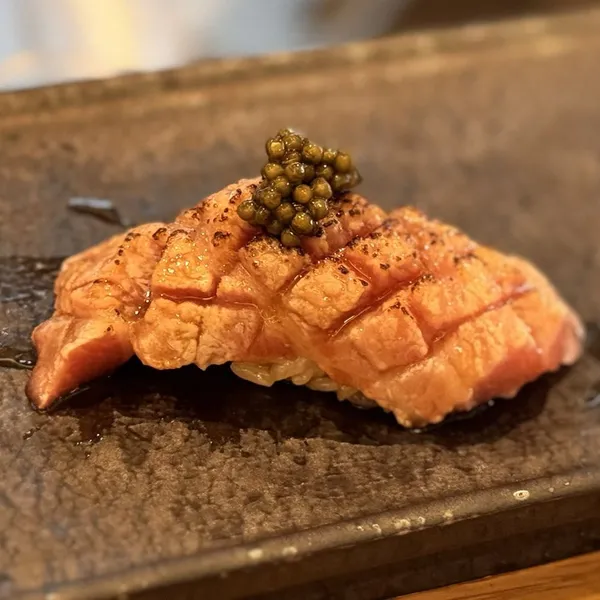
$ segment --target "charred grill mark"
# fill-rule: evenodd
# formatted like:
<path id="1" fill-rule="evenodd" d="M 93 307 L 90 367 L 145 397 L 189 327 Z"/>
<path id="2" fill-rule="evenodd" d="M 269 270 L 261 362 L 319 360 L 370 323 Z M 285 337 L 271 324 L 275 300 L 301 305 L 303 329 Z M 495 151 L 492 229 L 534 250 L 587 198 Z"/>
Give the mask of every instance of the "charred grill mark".
<path id="1" fill-rule="evenodd" d="M 425 273 L 410 281 L 400 281 L 378 295 L 378 286 L 370 286 L 369 277 L 350 261 L 346 264 L 341 264 L 338 268 L 339 274 L 347 276 L 353 273 L 366 291 L 359 304 L 349 313 L 340 316 L 339 321 L 326 331 L 319 333 L 327 339 L 339 334 L 357 318 L 380 307 L 388 298 L 404 289 L 413 290 L 426 281 L 435 281 L 434 276 L 430 273 Z M 329 260 L 335 264 L 344 259 L 344 251 L 346 247 L 351 248 L 359 247 L 359 251 L 368 256 L 371 253 L 378 257 L 380 252 L 374 251 L 365 240 L 379 240 L 389 231 L 401 235 L 414 247 L 419 246 L 407 255 L 394 257 L 398 261 L 411 256 L 415 261 L 418 257 L 419 249 L 426 244 L 421 235 L 416 237 L 405 231 L 400 219 L 388 217 L 378 228 L 361 236 L 357 236 L 352 239 L 343 247 L 320 260 L 315 260 L 294 277 L 282 290 L 280 298 L 283 300 L 296 283 L 302 278 L 311 276 L 314 270 L 324 260 Z M 407 307 L 402 305 L 398 302 L 393 307 L 401 310 L 403 315 L 416 320 Z M 384 247 L 389 248 L 393 243 L 393 238 L 386 236 L 385 240 L 376 242 Z M 389 262 L 381 262 L 378 267 L 386 272 L 390 267 Z M 326 221 L 325 226 L 331 226 L 338 223 L 337 218 Z M 427 241 L 439 238 L 428 231 Z M 340 208 L 338 212 L 338 216 L 346 213 Z M 257 280 L 257 274 L 252 277 L 253 282 Z M 417 321 L 422 332 L 424 330 Z"/>
<path id="2" fill-rule="evenodd" d="M 170 237 L 180 234 L 183 234 L 189 236 L 189 231 L 185 229 L 180 228 L 172 231 Z"/>
<path id="3" fill-rule="evenodd" d="M 312 261 L 312 264 L 306 267 L 286 286 L 282 290 L 282 294 L 286 295 L 300 279 L 304 277 L 318 266 L 322 260 L 326 260 L 334 256 L 343 256 L 344 247 L 353 247 L 358 244 L 371 234 L 373 231 L 366 231 L 364 236 L 356 236 L 353 238 L 343 246 L 332 251 L 321 259 L 317 260 L 308 253 Z M 332 219 L 324 224 L 324 227 L 329 227 L 335 224 L 339 224 L 338 219 Z M 351 265 L 353 270 L 366 279 L 369 279 L 362 272 L 353 265 Z M 337 202 L 342 202 L 346 200 L 342 196 Z M 368 248 L 366 244 L 364 246 L 366 254 L 368 252 Z M 349 199 L 347 200 L 351 202 L 353 200 Z M 376 224 L 373 228 L 377 228 Z M 301 250 L 300 248 L 296 250 Z"/>
<path id="4" fill-rule="evenodd" d="M 161 292 L 160 297 L 177 302 L 189 301 L 201 303 L 211 302 L 216 299 L 216 292 L 224 276 L 229 275 L 240 263 L 239 251 L 245 246 L 251 244 L 256 237 L 251 231 L 244 231 L 240 237 L 233 237 L 233 232 L 218 228 L 209 239 L 213 247 L 224 247 L 225 256 L 223 254 L 224 264 L 218 254 L 212 259 L 211 266 L 215 268 L 210 270 L 215 279 L 215 291 L 205 296 L 199 296 L 195 294 L 191 296 L 180 295 L 176 293 Z M 217 216 L 207 219 L 205 223 L 228 221 L 229 205 L 235 204 L 252 185 L 246 188 L 238 187 L 232 195 L 228 195 L 223 191 L 212 195 L 203 200 L 199 208 L 203 210 L 208 209 Z M 198 231 L 194 228 L 180 228 L 170 233 L 167 243 L 174 235 L 182 234 L 186 236 L 195 244 Z M 142 317 L 151 301 L 149 296 L 145 304 L 137 309 L 136 315 Z M 234 251 L 233 260 L 228 250 Z M 224 229 L 231 226 L 223 225 Z"/>
<path id="5" fill-rule="evenodd" d="M 455 255 L 453 258 L 453 262 L 455 266 L 459 266 L 461 263 L 472 260 L 477 259 L 481 261 L 485 266 L 485 262 L 480 258 L 476 252 L 471 251 L 463 255 Z"/>
<path id="6" fill-rule="evenodd" d="M 421 275 L 416 279 L 410 283 L 410 290 L 415 291 L 422 283 L 427 282 L 433 282 L 436 278 L 430 273 L 426 273 Z"/>
<path id="7" fill-rule="evenodd" d="M 402 282 L 376 297 L 372 296 L 358 306 L 353 312 L 342 317 L 339 322 L 328 330 L 328 338 L 332 339 L 340 335 L 356 320 L 379 309 L 383 303 L 396 294 L 408 289 L 412 291 L 424 282 L 432 282 L 436 279 L 430 274 L 424 274 L 414 280 Z M 483 306 L 480 311 L 459 320 L 450 327 L 442 331 L 431 331 L 412 313 L 398 300 L 387 309 L 392 310 L 399 310 L 405 315 L 415 321 L 429 346 L 428 357 L 433 352 L 434 344 L 457 329 L 464 323 L 477 318 L 488 311 L 498 309 L 532 291 L 528 289 L 521 290 L 517 289 L 506 295 L 501 301 L 489 306 Z M 406 366 L 397 368 L 402 371 Z"/>
<path id="8" fill-rule="evenodd" d="M 152 238 L 156 241 L 158 241 L 159 237 L 166 233 L 167 229 L 166 227 L 161 227 L 155 231 L 152 235 Z"/>
<path id="9" fill-rule="evenodd" d="M 180 216 L 177 217 L 176 221 L 185 220 L 185 219 L 200 220 L 203 213 L 204 206 L 200 205 L 186 210 L 182 212 Z"/>
<path id="10" fill-rule="evenodd" d="M 429 357 L 433 351 L 435 343 L 452 333 L 463 324 L 479 317 L 489 311 L 499 309 L 528 293 L 534 291 L 529 285 L 522 288 L 514 288 L 495 304 L 487 306 L 482 306 L 480 310 L 457 321 L 443 331 L 431 331 L 421 320 L 398 301 L 392 305 L 389 309 L 400 309 L 403 314 L 415 320 L 429 346 Z M 431 283 L 439 279 L 432 273 L 424 273 L 412 280 L 400 282 L 393 286 L 378 297 L 369 297 L 341 320 L 337 327 L 332 327 L 329 332 L 329 337 L 332 338 L 340 334 L 358 318 L 368 313 L 376 310 L 390 297 L 405 290 L 412 292 L 425 283 Z M 466 260 L 476 259 L 481 260 L 476 249 L 467 252 L 463 255 L 454 257 L 454 263 L 457 265 Z M 414 250 L 411 255 L 416 259 L 419 251 Z M 449 282 L 454 279 L 451 274 L 446 277 Z M 399 371 L 407 367 L 400 367 Z"/>
<path id="11" fill-rule="evenodd" d="M 337 336 L 358 317 L 377 309 L 389 298 L 405 289 L 412 292 L 425 282 L 433 282 L 437 278 L 431 273 L 422 273 L 418 277 L 407 280 L 398 281 L 388 289 L 376 296 L 377 288 L 373 286 L 373 291 L 365 297 L 355 309 L 342 317 L 338 323 L 328 331 L 330 336 Z M 342 250 L 340 254 L 351 268 L 356 272 L 360 273 L 357 265 L 343 255 L 345 248 L 355 249 L 365 239 L 373 240 L 380 246 L 388 247 L 393 241 L 391 234 L 396 234 L 408 242 L 414 249 L 410 254 L 415 261 L 419 258 L 420 245 L 425 245 L 408 232 L 399 218 L 389 217 L 384 220 L 380 226 L 366 236 L 353 238 Z M 370 249 L 368 243 L 363 243 L 358 249 L 363 255 L 368 256 L 371 250 L 371 258 L 376 258 L 380 255 L 374 247 Z M 399 309 L 405 314 L 416 320 L 415 316 L 410 313 L 408 309 L 398 303 L 392 307 Z M 432 239 L 440 239 L 437 233 L 428 231 L 428 242 Z M 380 270 L 387 271 L 390 267 L 389 263 L 379 263 Z M 393 258 L 398 261 L 407 256 L 397 256 Z M 474 253 L 469 251 L 465 256 Z M 361 281 L 367 281 L 367 276 Z M 424 328 L 419 324 L 422 332 Z"/>
<path id="12" fill-rule="evenodd" d="M 311 247 L 305 248 L 304 251 L 311 259 L 312 264 L 308 265 L 291 280 L 280 292 L 285 295 L 301 278 L 305 276 L 323 260 L 338 252 L 343 246 L 337 246 L 337 239 L 339 234 L 350 234 L 349 225 L 339 221 L 338 219 L 347 213 L 342 209 L 342 205 L 348 203 L 352 204 L 353 200 L 347 193 L 345 193 L 332 200 L 330 213 L 322 228 L 317 231 L 316 238 L 326 238 L 325 243 L 315 247 L 314 252 Z M 327 240 L 328 229 L 334 226 L 337 226 L 341 229 L 331 233 L 331 241 Z M 372 228 L 362 226 L 366 230 L 363 235 L 368 235 L 371 229 L 377 226 L 374 224 Z M 362 200 L 364 207 L 369 205 L 366 201 Z M 357 236 L 358 240 L 362 239 Z"/>
<path id="13" fill-rule="evenodd" d="M 230 237 L 231 233 L 223 231 L 216 231 L 213 235 L 212 243 L 214 247 L 218 247 L 220 243 L 220 241 L 224 240 Z"/>
<path id="14" fill-rule="evenodd" d="M 397 218 L 389 217 L 382 222 L 381 227 L 384 231 L 393 229 L 395 227 L 399 224 L 399 220 Z"/>
<path id="15" fill-rule="evenodd" d="M 246 250 L 247 254 L 251 257 L 259 256 L 265 251 L 277 250 L 287 254 L 288 249 L 282 245 L 279 239 L 260 233 L 250 239 L 242 248 Z"/>
<path id="16" fill-rule="evenodd" d="M 178 236 L 181 235 L 185 236 L 190 239 L 192 239 L 192 236 L 190 235 L 190 231 L 181 228 L 171 231 L 166 241 L 167 244 L 173 239 Z"/>
<path id="17" fill-rule="evenodd" d="M 324 259 L 336 262 L 342 260 L 347 264 L 342 265 L 344 270 L 350 268 L 364 288 L 371 288 L 354 310 L 341 316 L 339 321 L 329 328 L 327 336 L 334 336 L 341 332 L 346 326 L 363 313 L 378 306 L 394 293 L 411 283 L 403 280 L 379 296 L 375 296 L 376 292 L 376 286 L 371 285 L 369 276 L 356 264 L 345 255 L 346 248 L 353 249 L 360 245 L 359 251 L 366 256 L 370 254 L 369 244 L 364 240 L 378 240 L 384 235 L 380 230 L 388 231 L 391 223 L 399 224 L 399 219 L 387 219 L 388 223 L 387 227 L 380 225 L 370 232 L 366 232 L 363 236 L 355 236 L 335 253 Z M 321 261 L 317 261 L 298 275 L 284 291 L 286 295 L 301 278 L 309 276 Z M 391 267 L 388 263 L 380 263 L 380 268 L 385 271 Z M 389 241 L 385 240 L 384 244 L 389 246 Z M 339 272 L 346 275 L 341 267 Z M 375 256 L 380 255 L 376 251 Z"/>

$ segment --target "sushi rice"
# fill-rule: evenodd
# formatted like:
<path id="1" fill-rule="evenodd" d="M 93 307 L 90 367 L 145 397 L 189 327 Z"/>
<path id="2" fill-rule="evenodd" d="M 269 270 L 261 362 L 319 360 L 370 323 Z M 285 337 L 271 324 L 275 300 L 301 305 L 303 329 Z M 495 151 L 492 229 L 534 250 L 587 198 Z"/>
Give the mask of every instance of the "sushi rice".
<path id="1" fill-rule="evenodd" d="M 347 400 L 358 407 L 365 408 L 372 408 L 377 404 L 364 396 L 361 392 L 350 386 L 338 384 L 330 378 L 312 361 L 306 358 L 298 358 L 291 360 L 286 360 L 269 364 L 263 364 L 240 362 L 231 362 L 231 369 L 237 376 L 256 384 L 268 387 L 279 381 L 288 381 L 296 385 L 305 386 L 313 390 L 323 392 L 335 392 L 340 401 Z"/>

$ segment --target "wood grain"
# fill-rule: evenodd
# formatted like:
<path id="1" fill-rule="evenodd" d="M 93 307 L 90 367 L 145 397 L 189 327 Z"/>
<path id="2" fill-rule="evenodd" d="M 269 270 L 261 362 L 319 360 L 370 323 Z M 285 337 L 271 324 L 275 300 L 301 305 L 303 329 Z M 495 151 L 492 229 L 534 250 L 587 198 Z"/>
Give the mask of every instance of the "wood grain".
<path id="1" fill-rule="evenodd" d="M 537 600 L 541 598 L 545 600 L 600 600 L 600 551 L 542 566 L 431 591 L 403 596 L 401 600 Z"/>

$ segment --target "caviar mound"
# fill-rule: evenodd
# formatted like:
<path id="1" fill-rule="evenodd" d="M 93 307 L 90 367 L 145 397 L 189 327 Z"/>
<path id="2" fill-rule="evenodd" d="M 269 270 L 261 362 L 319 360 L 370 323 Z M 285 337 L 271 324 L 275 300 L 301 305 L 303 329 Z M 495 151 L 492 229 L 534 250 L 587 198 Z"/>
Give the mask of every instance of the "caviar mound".
<path id="1" fill-rule="evenodd" d="M 238 214 L 244 221 L 263 228 L 287 247 L 300 246 L 300 236 L 311 236 L 316 234 L 319 222 L 328 214 L 330 201 L 338 194 L 350 190 L 363 180 L 348 153 L 324 147 L 288 129 L 283 129 L 265 143 L 267 161 L 261 170 L 262 179 L 253 196 L 239 205 Z"/>

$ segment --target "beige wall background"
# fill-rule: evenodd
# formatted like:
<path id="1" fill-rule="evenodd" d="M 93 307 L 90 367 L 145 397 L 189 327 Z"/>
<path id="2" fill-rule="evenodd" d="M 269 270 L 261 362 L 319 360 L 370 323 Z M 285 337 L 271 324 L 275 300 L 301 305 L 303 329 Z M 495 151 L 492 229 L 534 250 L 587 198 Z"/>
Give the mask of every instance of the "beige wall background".
<path id="1" fill-rule="evenodd" d="M 408 0 L 0 0 L 0 89 L 20 88 L 74 79 L 103 77 L 131 71 L 163 69 L 208 56 L 228 56 L 307 48 L 379 35 L 389 30 Z"/>

